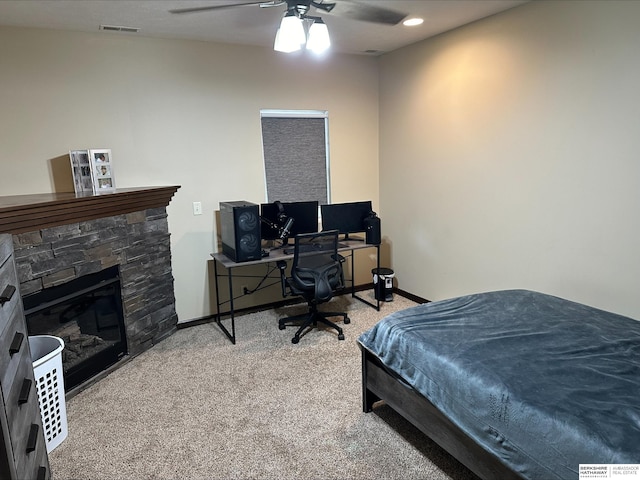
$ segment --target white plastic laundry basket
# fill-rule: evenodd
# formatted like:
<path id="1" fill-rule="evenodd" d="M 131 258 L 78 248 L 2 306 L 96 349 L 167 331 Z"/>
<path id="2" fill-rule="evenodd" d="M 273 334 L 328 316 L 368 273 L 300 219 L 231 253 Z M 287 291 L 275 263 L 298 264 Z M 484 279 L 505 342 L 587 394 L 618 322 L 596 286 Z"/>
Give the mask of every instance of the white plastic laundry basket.
<path id="1" fill-rule="evenodd" d="M 68 433 L 62 361 L 62 351 L 64 347 L 64 341 L 58 337 L 46 335 L 29 336 L 29 344 L 33 365 L 39 403 L 48 454 L 66 438 Z"/>

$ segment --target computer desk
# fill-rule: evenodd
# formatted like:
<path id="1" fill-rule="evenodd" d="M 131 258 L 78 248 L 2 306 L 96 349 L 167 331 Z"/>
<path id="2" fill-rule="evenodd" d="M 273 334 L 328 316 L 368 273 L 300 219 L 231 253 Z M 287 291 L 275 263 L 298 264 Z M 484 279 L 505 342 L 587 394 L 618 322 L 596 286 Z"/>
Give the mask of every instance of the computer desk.
<path id="1" fill-rule="evenodd" d="M 284 248 L 271 249 L 269 256 L 257 260 L 242 262 L 236 262 L 220 252 L 210 254 L 214 260 L 215 289 L 217 312 L 214 317 L 217 324 L 234 345 L 236 342 L 233 283 L 233 277 L 243 277 L 243 275 L 234 273 L 238 268 L 273 263 L 283 260 L 289 260 L 293 258 L 293 253 L 285 253 Z M 351 256 L 351 279 L 344 280 L 351 283 L 351 296 L 380 311 L 380 300 L 376 298 L 376 302 L 372 303 L 356 294 L 354 276 L 354 251 L 369 248 L 376 248 L 376 267 L 380 269 L 380 245 L 367 244 L 361 240 L 354 240 L 344 239 L 339 242 L 342 246 L 337 250 L 344 256 Z M 225 276 L 218 273 L 218 265 L 226 269 L 229 288 L 229 300 L 221 301 L 219 293 L 219 277 Z M 280 279 L 279 269 L 275 268 L 263 276 L 250 275 L 249 277 Z M 229 315 L 231 326 L 230 332 L 222 322 L 222 316 Z M 229 302 L 229 311 L 221 313 L 221 307 Z M 270 276 L 277 271 L 278 277 Z M 286 248 L 293 250 L 293 244 Z"/>

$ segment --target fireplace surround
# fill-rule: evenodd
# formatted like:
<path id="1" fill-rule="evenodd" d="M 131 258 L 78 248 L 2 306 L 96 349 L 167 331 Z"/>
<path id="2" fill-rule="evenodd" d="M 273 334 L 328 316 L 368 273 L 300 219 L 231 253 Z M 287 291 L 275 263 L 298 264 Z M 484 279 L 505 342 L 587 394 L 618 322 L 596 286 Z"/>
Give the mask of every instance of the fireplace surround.
<path id="1" fill-rule="evenodd" d="M 116 269 L 120 284 L 122 312 L 129 357 L 138 355 L 175 331 L 177 327 L 170 246 L 166 207 L 179 186 L 116 190 L 112 193 L 96 195 L 53 194 L 0 197 L 0 233 L 12 233 L 21 295 L 25 298 L 110 269 Z"/>

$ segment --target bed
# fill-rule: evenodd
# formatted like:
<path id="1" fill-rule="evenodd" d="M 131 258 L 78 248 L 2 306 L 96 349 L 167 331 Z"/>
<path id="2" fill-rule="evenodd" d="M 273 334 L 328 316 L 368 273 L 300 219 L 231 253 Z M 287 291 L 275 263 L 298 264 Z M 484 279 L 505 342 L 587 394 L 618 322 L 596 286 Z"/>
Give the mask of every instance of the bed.
<path id="1" fill-rule="evenodd" d="M 629 318 L 545 294 L 524 290 L 507 290 L 465 296 L 416 306 L 387 316 L 357 339 L 362 351 L 363 387 L 363 410 L 370 413 L 375 402 L 382 400 L 430 437 L 480 477 L 486 479 L 578 479 L 580 464 L 640 464 L 640 322 Z"/>

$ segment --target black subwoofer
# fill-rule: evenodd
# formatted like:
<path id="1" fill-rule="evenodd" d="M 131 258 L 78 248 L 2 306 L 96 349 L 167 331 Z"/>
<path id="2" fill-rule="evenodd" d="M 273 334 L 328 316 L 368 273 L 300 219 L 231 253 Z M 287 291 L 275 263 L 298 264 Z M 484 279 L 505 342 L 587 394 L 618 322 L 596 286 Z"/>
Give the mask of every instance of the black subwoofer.
<path id="1" fill-rule="evenodd" d="M 226 256 L 236 262 L 244 262 L 253 260 L 257 260 L 261 258 L 261 246 L 259 205 L 244 201 L 220 202 L 220 211 L 222 251 Z"/>

